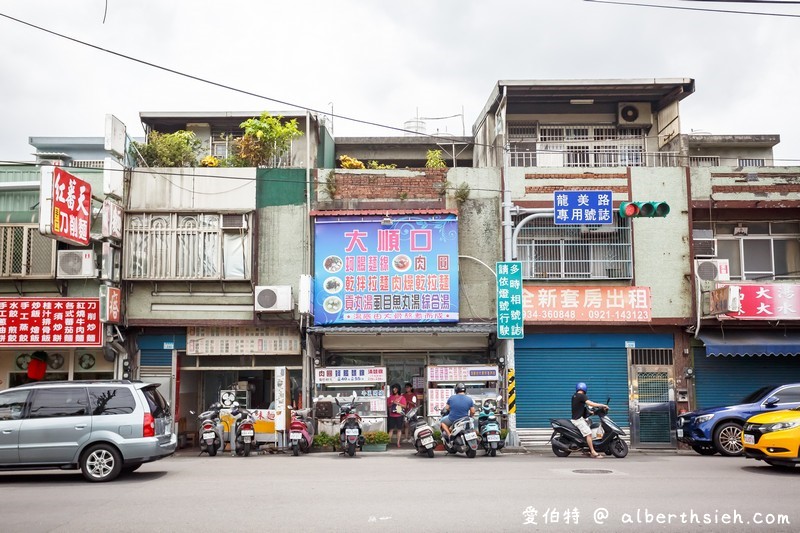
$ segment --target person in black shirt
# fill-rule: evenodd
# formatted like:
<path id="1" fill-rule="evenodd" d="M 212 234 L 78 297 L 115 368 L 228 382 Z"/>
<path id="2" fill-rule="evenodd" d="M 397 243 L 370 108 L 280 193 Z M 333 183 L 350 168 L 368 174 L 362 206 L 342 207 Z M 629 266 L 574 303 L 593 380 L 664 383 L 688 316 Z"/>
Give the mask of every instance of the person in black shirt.
<path id="1" fill-rule="evenodd" d="M 583 381 L 576 384 L 576 391 L 572 398 L 572 422 L 586 439 L 590 453 L 592 458 L 601 458 L 603 457 L 594 450 L 591 431 L 587 419 L 586 406 L 593 407 L 600 407 L 608 409 L 607 405 L 594 402 L 588 399 L 586 394 L 587 386 Z"/>

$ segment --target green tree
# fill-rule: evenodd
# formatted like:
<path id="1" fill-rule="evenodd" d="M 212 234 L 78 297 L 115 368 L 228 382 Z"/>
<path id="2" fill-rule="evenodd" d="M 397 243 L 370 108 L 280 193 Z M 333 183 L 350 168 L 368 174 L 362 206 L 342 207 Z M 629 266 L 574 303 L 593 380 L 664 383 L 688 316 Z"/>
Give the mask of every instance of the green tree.
<path id="1" fill-rule="evenodd" d="M 250 118 L 241 123 L 240 127 L 244 130 L 244 135 L 236 140 L 234 144 L 237 157 L 245 166 L 264 167 L 277 167 L 281 157 L 289 151 L 292 140 L 303 135 L 298 127 L 296 118 L 285 122 L 282 116 L 273 117 L 268 112 L 264 112 L 257 118 Z"/>
<path id="2" fill-rule="evenodd" d="M 160 133 L 155 131 L 149 132 L 146 144 L 133 141 L 133 157 L 141 158 L 146 165 L 154 167 L 187 167 L 196 166 L 201 145 L 200 141 L 193 132 L 181 130 L 172 133 Z"/>

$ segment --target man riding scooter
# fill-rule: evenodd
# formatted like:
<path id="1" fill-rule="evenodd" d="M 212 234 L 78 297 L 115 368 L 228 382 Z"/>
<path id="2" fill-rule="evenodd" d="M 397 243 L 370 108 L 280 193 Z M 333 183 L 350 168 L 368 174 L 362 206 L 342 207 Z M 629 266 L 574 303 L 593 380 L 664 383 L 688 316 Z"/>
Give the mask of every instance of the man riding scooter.
<path id="1" fill-rule="evenodd" d="M 468 416 L 470 417 L 474 416 L 475 411 L 473 399 L 466 395 L 466 386 L 462 383 L 457 383 L 455 387 L 455 394 L 448 398 L 445 410 L 449 410 L 448 414 L 442 417 L 440 422 L 443 438 L 450 439 L 450 425 L 460 419 Z"/>
<path id="2" fill-rule="evenodd" d="M 588 415 L 587 410 L 587 406 L 595 408 L 602 408 L 609 409 L 607 405 L 594 402 L 588 399 L 586 394 L 587 390 L 587 385 L 583 382 L 576 383 L 576 391 L 572 398 L 572 422 L 580 432 L 582 436 L 586 438 L 591 457 L 596 458 L 602 458 L 602 456 L 596 452 L 593 445 L 592 434 L 589 424 L 586 419 Z"/>

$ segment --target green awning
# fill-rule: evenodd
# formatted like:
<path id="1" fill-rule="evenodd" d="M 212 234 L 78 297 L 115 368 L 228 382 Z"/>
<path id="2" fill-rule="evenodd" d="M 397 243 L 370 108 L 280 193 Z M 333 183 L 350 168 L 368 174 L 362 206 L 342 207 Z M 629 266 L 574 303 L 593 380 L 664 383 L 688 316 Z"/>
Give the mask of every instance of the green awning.
<path id="1" fill-rule="evenodd" d="M 0 211 L 0 223 L 11 224 L 25 224 L 38 223 L 39 219 L 39 213 L 38 208 L 34 210 L 22 211 Z"/>

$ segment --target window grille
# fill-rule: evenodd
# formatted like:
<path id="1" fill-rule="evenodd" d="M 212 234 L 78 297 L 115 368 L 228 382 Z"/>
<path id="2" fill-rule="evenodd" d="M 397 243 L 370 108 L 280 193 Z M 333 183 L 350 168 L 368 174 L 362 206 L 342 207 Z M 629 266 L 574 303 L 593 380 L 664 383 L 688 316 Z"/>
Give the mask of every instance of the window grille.
<path id="1" fill-rule="evenodd" d="M 173 214 L 151 213 L 139 213 L 126 216 L 125 245 L 125 279 L 138 280 L 198 280 L 249 279 L 250 247 L 251 238 L 246 226 L 239 228 L 222 227 L 222 215 L 214 213 L 208 214 L 187 213 Z"/>
<path id="2" fill-rule="evenodd" d="M 104 169 L 104 160 L 72 160 L 69 166 L 74 167 L 81 168 L 85 168 Z"/>
<path id="3" fill-rule="evenodd" d="M 673 349 L 643 349 L 637 348 L 635 349 L 631 349 L 631 364 L 636 365 L 644 365 L 671 366 L 673 363 Z"/>
<path id="4" fill-rule="evenodd" d="M 745 159 L 739 158 L 738 163 L 739 167 L 761 167 L 765 166 L 765 159 Z"/>
<path id="5" fill-rule="evenodd" d="M 647 157 L 661 154 L 645 154 L 645 131 L 641 128 L 619 128 L 608 125 L 540 125 L 537 132 L 535 124 L 513 123 L 509 125 L 509 140 L 510 146 L 509 165 L 515 167 L 525 166 L 542 167 L 595 167 L 618 166 L 675 166 L 676 158 Z"/>
<path id="6" fill-rule="evenodd" d="M 517 258 L 522 263 L 523 279 L 632 279 L 632 261 L 629 219 L 622 219 L 615 216 L 614 224 L 606 226 L 588 225 L 555 225 L 550 218 L 530 219 L 519 231 L 516 242 Z"/>
<path id="7" fill-rule="evenodd" d="M 56 240 L 40 235 L 37 225 L 0 225 L 0 278 L 53 278 L 55 273 Z"/>
<path id="8" fill-rule="evenodd" d="M 711 167 L 720 165 L 720 160 L 719 156 L 690 156 L 689 161 L 690 166 L 695 167 Z"/>

